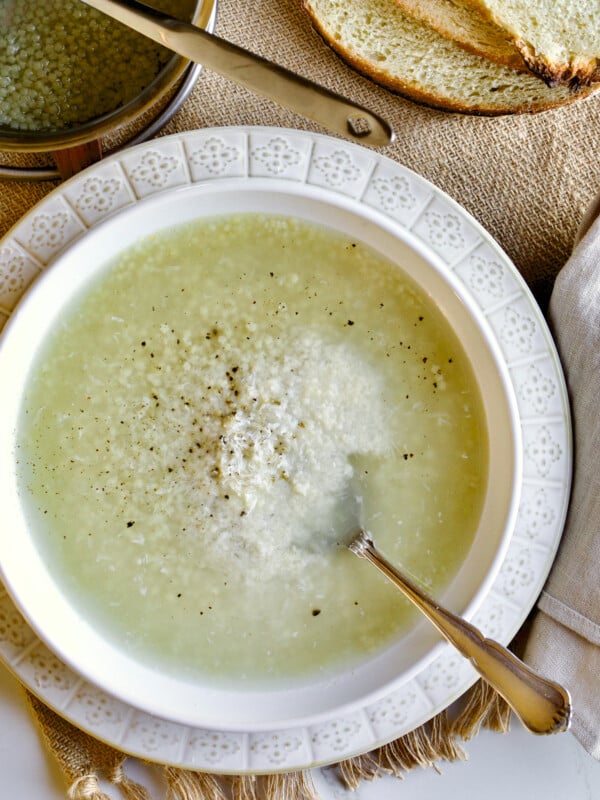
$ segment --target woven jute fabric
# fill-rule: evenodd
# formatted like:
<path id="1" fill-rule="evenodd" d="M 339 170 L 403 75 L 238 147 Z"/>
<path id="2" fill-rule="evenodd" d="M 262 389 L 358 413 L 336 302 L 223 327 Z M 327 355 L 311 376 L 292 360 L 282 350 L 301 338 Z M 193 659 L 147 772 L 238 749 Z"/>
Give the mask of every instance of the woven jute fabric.
<path id="1" fill-rule="evenodd" d="M 600 96 L 593 96 L 563 108 L 541 114 L 490 118 L 461 116 L 418 106 L 377 86 L 343 65 L 312 29 L 297 0 L 219 0 L 216 33 L 349 97 L 387 118 L 396 131 L 396 142 L 381 152 L 426 177 L 465 207 L 496 239 L 516 265 L 544 310 L 547 305 L 556 275 L 568 259 L 582 218 L 600 186 Z M 338 766 L 340 777 L 348 787 L 384 771 L 399 774 L 415 765 L 434 765 L 440 760 L 464 757 L 459 742 L 475 734 L 483 726 L 506 731 L 508 722 L 507 706 L 480 681 L 463 700 L 462 710 L 452 719 L 444 713 L 408 737 Z M 97 780 L 100 774 L 117 785 L 126 798 L 147 798 L 146 790 L 128 780 L 122 768 L 125 756 L 85 735 L 50 711 L 35 698 L 29 698 L 44 737 L 64 771 L 72 800 L 103 797 Z M 318 126 L 205 70 L 187 102 L 160 135 L 212 126 L 271 125 L 327 132 Z M 218 782 L 214 777 L 167 767 L 165 774 L 171 797 L 183 799 L 235 797 L 241 800 L 263 794 L 274 800 L 310 798 L 313 793 L 309 776 L 302 773 L 256 779 L 246 776 Z M 32 206 L 54 188 L 54 183 L 0 183 L 0 235 L 4 234 Z"/>

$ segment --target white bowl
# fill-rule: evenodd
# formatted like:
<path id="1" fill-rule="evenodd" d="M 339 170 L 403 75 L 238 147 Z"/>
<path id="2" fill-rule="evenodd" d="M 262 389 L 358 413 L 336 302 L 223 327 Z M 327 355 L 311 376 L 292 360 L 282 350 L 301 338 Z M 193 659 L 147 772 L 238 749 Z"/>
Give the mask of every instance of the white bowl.
<path id="1" fill-rule="evenodd" d="M 486 319 L 445 264 L 392 219 L 346 196 L 292 181 L 234 179 L 172 189 L 142 200 L 105 220 L 69 246 L 31 288 L 13 314 L 0 340 L 0 382 L 12 388 L 3 399 L 0 420 L 0 502 L 5 516 L 0 538 L 0 566 L 2 579 L 17 606 L 41 639 L 70 667 L 91 682 L 138 709 L 178 723 L 223 730 L 256 731 L 312 723 L 378 698 L 417 672 L 446 645 L 425 621 L 377 656 L 324 680 L 283 689 L 221 688 L 175 677 L 131 657 L 125 650 L 104 638 L 66 597 L 45 564 L 25 520 L 17 490 L 14 455 L 17 424 L 25 381 L 40 344 L 56 324 L 69 300 L 112 257 L 145 235 L 198 217 L 257 210 L 303 218 L 351 235 L 398 263 L 431 296 L 451 324 L 471 362 L 481 390 L 490 442 L 488 485 L 480 525 L 465 561 L 441 599 L 469 619 L 475 614 L 499 569 L 514 527 L 521 481 L 521 441 L 517 408 L 507 368 Z"/>

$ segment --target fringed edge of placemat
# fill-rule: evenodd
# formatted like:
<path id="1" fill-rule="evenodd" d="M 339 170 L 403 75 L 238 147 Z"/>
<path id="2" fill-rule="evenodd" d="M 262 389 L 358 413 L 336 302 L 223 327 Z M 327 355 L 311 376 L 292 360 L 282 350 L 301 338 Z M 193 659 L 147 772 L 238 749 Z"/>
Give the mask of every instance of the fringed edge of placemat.
<path id="1" fill-rule="evenodd" d="M 301 771 L 263 776 L 242 775 L 238 776 L 223 776 L 218 778 L 208 773 L 195 772 L 173 767 L 164 767 L 164 773 L 168 788 L 168 800 L 258 800 L 263 797 L 272 800 L 319 800 L 310 771 Z"/>
<path id="2" fill-rule="evenodd" d="M 464 760 L 468 757 L 459 742 L 471 739 L 483 728 L 502 733 L 508 732 L 510 725 L 510 708 L 503 698 L 484 681 L 480 679 L 463 697 L 456 714 L 452 716 L 445 710 L 423 725 L 401 737 L 370 752 L 347 759 L 330 768 L 344 788 L 354 791 L 363 780 L 371 781 L 385 774 L 401 778 L 414 767 L 439 769 L 438 763 Z M 153 800 L 147 789 L 129 778 L 123 768 L 127 755 L 83 732 L 46 707 L 38 698 L 25 692 L 47 747 L 56 759 L 66 779 L 68 800 L 111 800 L 101 787 L 101 779 L 118 788 L 124 800 Z M 167 800 L 286 800 L 319 800 L 310 770 L 258 776 L 251 775 L 221 776 L 176 767 L 155 765 L 162 772 L 167 788 Z"/>
<path id="3" fill-rule="evenodd" d="M 463 705 L 456 717 L 451 718 L 447 711 L 442 712 L 425 724 L 394 741 L 363 755 L 357 756 L 342 762 L 336 766 L 339 779 L 347 789 L 356 789 L 362 780 L 372 780 L 384 774 L 390 774 L 399 778 L 415 767 L 439 769 L 438 761 L 452 762 L 468 758 L 459 741 L 467 741 L 477 734 L 482 727 L 500 733 L 509 732 L 511 710 L 503 698 L 483 680 L 479 680 L 463 697 Z"/>

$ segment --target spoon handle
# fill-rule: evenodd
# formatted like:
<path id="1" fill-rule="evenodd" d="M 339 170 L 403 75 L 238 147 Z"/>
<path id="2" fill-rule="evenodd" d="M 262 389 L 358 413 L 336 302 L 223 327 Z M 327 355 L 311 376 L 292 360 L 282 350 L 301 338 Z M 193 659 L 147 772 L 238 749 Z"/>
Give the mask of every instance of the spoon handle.
<path id="1" fill-rule="evenodd" d="M 558 684 L 541 676 L 498 643 L 484 637 L 476 627 L 442 607 L 395 568 L 376 548 L 365 532 L 361 531 L 349 546 L 351 551 L 360 557 L 367 559 L 392 581 L 428 618 L 445 638 L 464 656 L 469 660 L 480 675 L 502 695 L 527 729 L 536 734 L 549 734 L 566 730 L 570 725 L 571 705 L 569 693 Z"/>
<path id="2" fill-rule="evenodd" d="M 394 132 L 387 121 L 363 107 L 295 73 L 191 24 L 173 18 L 134 0 L 82 0 L 88 5 L 106 14 L 190 60 L 202 64 L 213 71 L 318 123 L 333 132 L 355 141 L 375 146 L 384 146 L 393 142 Z"/>

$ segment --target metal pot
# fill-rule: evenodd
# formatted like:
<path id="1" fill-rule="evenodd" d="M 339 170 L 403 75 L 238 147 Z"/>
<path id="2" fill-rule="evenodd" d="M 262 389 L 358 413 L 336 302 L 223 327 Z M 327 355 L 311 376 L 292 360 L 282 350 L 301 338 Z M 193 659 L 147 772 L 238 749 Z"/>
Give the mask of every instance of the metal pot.
<path id="1" fill-rule="evenodd" d="M 102 138 L 124 126 L 133 126 L 144 115 L 151 115 L 151 120 L 133 133 L 129 140 L 115 149 L 146 140 L 160 129 L 175 113 L 189 94 L 200 72 L 200 67 L 190 63 L 178 55 L 173 55 L 154 79 L 142 92 L 126 104 L 114 110 L 76 126 L 54 131 L 21 131 L 0 125 L 0 151 L 20 153 L 51 153 L 57 168 L 0 166 L 0 178 L 19 180 L 25 179 L 52 180 L 70 175 L 102 157 Z M 216 15 L 216 0 L 198 0 L 192 20 L 198 27 L 212 31 Z"/>

